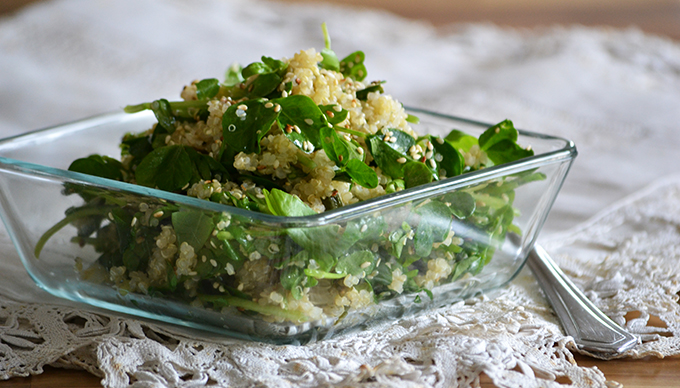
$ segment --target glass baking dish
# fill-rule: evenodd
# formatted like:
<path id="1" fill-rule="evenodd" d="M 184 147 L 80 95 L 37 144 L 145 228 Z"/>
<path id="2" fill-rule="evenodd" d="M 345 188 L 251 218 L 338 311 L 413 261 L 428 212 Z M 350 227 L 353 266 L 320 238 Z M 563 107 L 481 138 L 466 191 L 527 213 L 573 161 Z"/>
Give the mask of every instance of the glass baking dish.
<path id="1" fill-rule="evenodd" d="M 119 141 L 125 133 L 145 131 L 156 121 L 149 111 L 134 114 L 112 113 L 11 138 L 0 141 L 0 196 L 3 220 L 27 270 L 39 286 L 57 296 L 103 308 L 240 338 L 277 343 L 303 343 L 366 327 L 372 323 L 450 304 L 506 285 L 520 271 L 577 153 L 572 141 L 520 130 L 519 144 L 532 146 L 535 156 L 397 192 L 311 216 L 289 217 L 268 215 L 163 191 L 68 171 L 71 161 L 94 153 L 119 157 Z M 477 136 L 490 125 L 417 109 L 408 110 L 420 118 L 417 131 L 442 136 L 455 128 Z M 162 237 L 165 225 L 178 221 L 163 214 L 177 213 L 181 222 L 189 225 L 197 246 L 193 265 L 180 264 L 172 236 Z M 109 233 L 114 243 L 134 244 L 149 253 L 144 260 L 105 257 L 84 240 Z M 154 273 L 163 278 L 163 288 L 144 285 Z M 83 207 L 86 198 L 91 204 L 94 197 L 98 206 Z M 95 235 L 82 233 L 88 224 Z M 142 219 L 144 226 L 133 226 Z"/>

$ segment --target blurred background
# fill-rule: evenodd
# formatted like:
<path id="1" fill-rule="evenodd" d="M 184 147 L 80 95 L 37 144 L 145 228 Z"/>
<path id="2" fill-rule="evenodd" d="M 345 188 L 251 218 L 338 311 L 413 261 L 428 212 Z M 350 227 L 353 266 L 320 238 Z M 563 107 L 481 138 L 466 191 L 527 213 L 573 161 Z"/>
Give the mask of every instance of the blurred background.
<path id="1" fill-rule="evenodd" d="M 435 25 L 441 25 L 454 22 L 491 22 L 500 26 L 521 27 L 532 27 L 556 24 L 580 24 L 588 26 L 598 26 L 605 25 L 619 28 L 636 27 L 646 32 L 680 40 L 680 1 L 676 0 L 571 0 L 567 1 L 551 0 L 478 0 L 474 1 L 426 0 L 415 1 L 403 0 L 277 0 L 282 2 L 313 3 L 333 3 L 368 8 L 382 9 L 407 18 L 426 20 Z M 0 15 L 14 12 L 29 4 L 46 0 L 1 0 L 0 5 Z"/>

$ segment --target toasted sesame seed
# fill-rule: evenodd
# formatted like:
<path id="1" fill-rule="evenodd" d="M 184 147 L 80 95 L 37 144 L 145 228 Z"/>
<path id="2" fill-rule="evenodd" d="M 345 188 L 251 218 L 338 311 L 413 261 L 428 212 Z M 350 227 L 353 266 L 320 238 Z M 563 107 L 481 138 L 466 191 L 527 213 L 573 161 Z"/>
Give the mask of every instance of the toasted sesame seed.
<path id="1" fill-rule="evenodd" d="M 295 81 L 298 85 L 299 84 L 302 82 L 300 78 L 299 77 L 295 79 Z"/>
<path id="2" fill-rule="evenodd" d="M 343 155 L 338 155 L 338 159 L 341 163 L 342 162 L 344 158 Z"/>
<path id="3" fill-rule="evenodd" d="M 500 133 L 500 127 L 496 127 L 494 131 L 496 134 Z"/>
<path id="4" fill-rule="evenodd" d="M 406 162 L 407 160 L 405 159 L 407 158 L 401 157 L 397 159 L 397 162 L 401 164 L 407 163 Z"/>
<path id="5" fill-rule="evenodd" d="M 324 112 L 326 113 L 326 114 L 329 118 L 333 118 L 334 117 L 334 113 L 333 112 L 329 110 L 329 111 Z"/>

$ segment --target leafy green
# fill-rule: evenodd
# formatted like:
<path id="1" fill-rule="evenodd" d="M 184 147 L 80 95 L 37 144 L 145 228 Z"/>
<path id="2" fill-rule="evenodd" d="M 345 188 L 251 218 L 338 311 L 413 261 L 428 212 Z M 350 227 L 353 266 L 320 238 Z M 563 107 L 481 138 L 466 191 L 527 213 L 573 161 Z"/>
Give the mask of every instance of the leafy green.
<path id="1" fill-rule="evenodd" d="M 339 67 L 339 71 L 346 77 L 354 79 L 356 81 L 363 81 L 367 75 L 365 64 L 364 66 L 365 54 L 361 51 L 356 51 L 343 58 L 340 62 Z"/>
<path id="2" fill-rule="evenodd" d="M 294 95 L 289 97 L 272 100 L 273 103 L 281 105 L 280 113 L 277 117 L 277 121 L 280 128 L 284 129 L 286 135 L 298 148 L 307 153 L 311 153 L 317 148 L 321 148 L 320 133 L 320 129 L 329 125 L 326 119 L 326 117 L 310 97 L 302 95 Z M 290 128 L 296 128 L 300 130 L 300 134 L 299 132 Z"/>
<path id="3" fill-rule="evenodd" d="M 260 153 L 260 141 L 271 128 L 280 114 L 273 109 L 273 104 L 269 105 L 266 102 L 259 99 L 255 99 L 232 105 L 226 110 L 222 117 L 223 139 L 223 144 L 235 152 L 256 153 Z M 242 107 L 248 108 L 245 111 Z"/>
<path id="4" fill-rule="evenodd" d="M 175 191 L 180 189 L 189 183 L 193 175 L 191 160 L 184 146 L 178 145 L 173 145 L 155 149 L 144 158 L 137 168 L 136 173 L 137 183 L 141 185 L 168 191 Z"/>
<path id="5" fill-rule="evenodd" d="M 105 178 L 116 180 L 123 180 L 123 166 L 118 160 L 105 156 L 94 154 L 84 158 L 77 159 L 71 163 L 68 170 Z"/>
<path id="6" fill-rule="evenodd" d="M 384 93 L 384 88 L 383 90 L 382 84 L 386 82 L 384 81 L 378 81 L 380 82 L 375 82 L 363 89 L 356 92 L 356 98 L 363 101 L 367 100 L 369 92 L 370 93 L 380 93 L 380 94 Z"/>
<path id="7" fill-rule="evenodd" d="M 518 133 L 513 124 L 510 120 L 505 120 L 487 129 L 479 138 L 479 142 L 480 148 L 486 152 L 489 158 L 497 165 L 514 161 L 523 158 L 531 156 L 534 154 L 532 150 L 523 148 L 516 143 L 518 137 Z"/>
<path id="8" fill-rule="evenodd" d="M 197 92 L 197 97 L 199 100 L 208 99 L 215 97 L 219 91 L 220 88 L 218 79 L 213 78 L 205 79 L 200 81 L 196 84 Z"/>
<path id="9" fill-rule="evenodd" d="M 197 251 L 207 242 L 214 228 L 212 217 L 201 211 L 185 210 L 172 213 L 172 223 L 179 245 L 184 242 L 190 245 Z"/>

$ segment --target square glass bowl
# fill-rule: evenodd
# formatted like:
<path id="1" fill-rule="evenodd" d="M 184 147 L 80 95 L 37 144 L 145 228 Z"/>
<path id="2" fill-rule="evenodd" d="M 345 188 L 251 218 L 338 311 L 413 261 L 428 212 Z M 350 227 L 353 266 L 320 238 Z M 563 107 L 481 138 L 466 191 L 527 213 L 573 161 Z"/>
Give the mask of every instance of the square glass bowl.
<path id="1" fill-rule="evenodd" d="M 274 216 L 158 190 L 67 171 L 71 161 L 95 153 L 119 158 L 122 135 L 145 131 L 156 122 L 150 111 L 135 114 L 113 113 L 22 135 L 0 141 L 0 197 L 3 220 L 28 272 L 40 287 L 59 297 L 117 311 L 236 337 L 278 343 L 302 343 L 361 328 L 375 322 L 445 305 L 504 286 L 520 271 L 577 153 L 572 141 L 520 130 L 519 144 L 532 146 L 536 156 L 427 184 L 303 218 Z M 421 119 L 417 132 L 444 135 L 454 128 L 477 136 L 490 125 L 420 110 L 410 110 Z M 173 229 L 179 222 L 195 246 L 178 248 Z M 125 254 L 102 254 L 107 243 Z M 85 242 L 99 241 L 98 250 Z"/>

